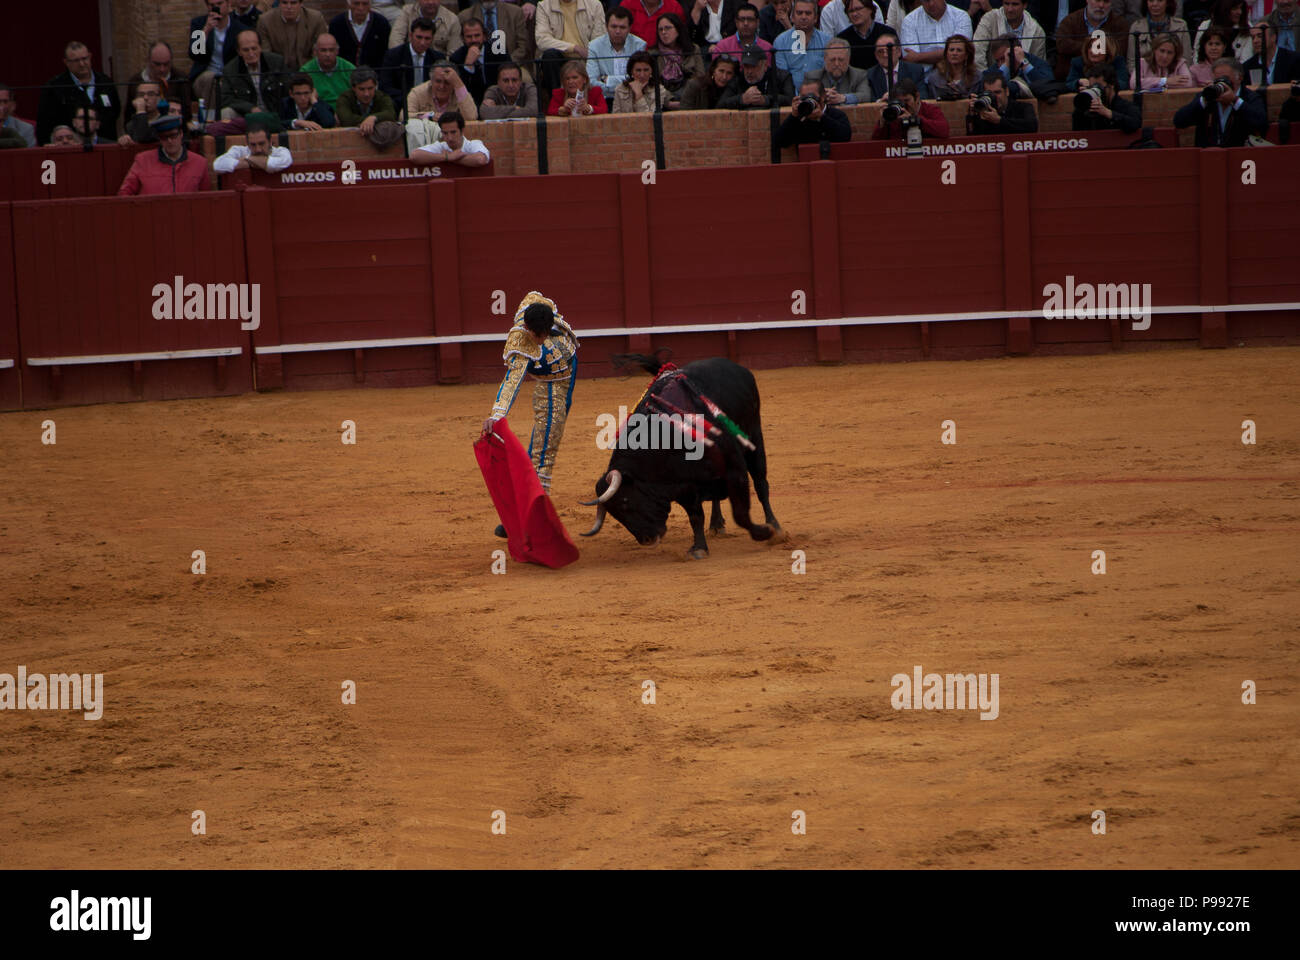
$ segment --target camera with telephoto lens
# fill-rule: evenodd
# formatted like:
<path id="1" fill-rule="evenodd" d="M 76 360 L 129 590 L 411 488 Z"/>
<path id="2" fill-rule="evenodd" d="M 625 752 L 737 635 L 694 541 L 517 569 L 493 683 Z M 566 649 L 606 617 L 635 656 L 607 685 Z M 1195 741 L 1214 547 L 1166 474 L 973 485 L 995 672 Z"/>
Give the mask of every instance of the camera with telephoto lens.
<path id="1" fill-rule="evenodd" d="M 819 102 L 817 97 L 808 95 L 804 95 L 799 97 L 796 101 L 795 115 L 801 119 L 807 119 L 818 106 Z"/>
<path id="2" fill-rule="evenodd" d="M 971 108 L 971 113 L 977 114 L 989 110 L 996 111 L 996 106 L 992 96 L 985 94 L 978 97 L 974 102 Z"/>
<path id="3" fill-rule="evenodd" d="M 1220 97 L 1232 90 L 1231 82 L 1225 77 L 1221 77 L 1205 87 L 1202 91 L 1202 96 L 1206 101 L 1211 102 L 1217 101 Z"/>
<path id="4" fill-rule="evenodd" d="M 885 123 L 892 123 L 899 118 L 904 109 L 903 103 L 899 100 L 895 99 L 891 99 L 887 103 L 882 113 L 882 118 Z"/>
<path id="5" fill-rule="evenodd" d="M 1074 107 L 1075 111 L 1088 111 L 1093 101 L 1100 103 L 1102 102 L 1102 89 L 1098 86 L 1090 86 L 1079 91 L 1074 98 Z"/>

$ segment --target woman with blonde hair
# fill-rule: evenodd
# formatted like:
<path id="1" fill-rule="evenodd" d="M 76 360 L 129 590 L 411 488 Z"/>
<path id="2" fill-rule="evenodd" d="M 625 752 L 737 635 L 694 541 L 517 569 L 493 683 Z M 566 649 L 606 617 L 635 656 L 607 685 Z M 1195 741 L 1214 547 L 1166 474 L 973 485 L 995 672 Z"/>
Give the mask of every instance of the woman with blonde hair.
<path id="1" fill-rule="evenodd" d="M 598 85 L 590 85 L 585 63 L 577 60 L 569 60 L 563 66 L 560 73 L 561 85 L 553 90 L 547 113 L 552 116 L 573 117 L 608 113 L 608 105 L 604 98 L 602 88 Z"/>
<path id="2" fill-rule="evenodd" d="M 949 37 L 945 43 L 943 58 L 928 71 L 924 79 L 924 87 L 927 99 L 942 100 L 955 100 L 964 99 L 981 89 L 980 76 L 975 63 L 975 54 L 973 42 L 963 35 L 958 34 Z"/>
<path id="3" fill-rule="evenodd" d="M 1167 89 L 1189 88 L 1193 85 L 1189 67 L 1183 58 L 1181 44 L 1175 37 L 1169 34 L 1161 34 L 1154 38 L 1150 56 L 1141 61 L 1140 89 L 1144 92 L 1163 92 Z"/>

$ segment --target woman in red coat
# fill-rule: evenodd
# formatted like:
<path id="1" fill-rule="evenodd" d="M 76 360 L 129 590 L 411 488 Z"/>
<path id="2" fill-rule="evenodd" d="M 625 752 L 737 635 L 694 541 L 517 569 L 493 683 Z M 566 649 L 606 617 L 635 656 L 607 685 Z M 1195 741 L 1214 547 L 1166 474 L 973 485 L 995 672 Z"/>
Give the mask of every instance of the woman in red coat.
<path id="1" fill-rule="evenodd" d="M 553 90 L 547 113 L 552 116 L 583 116 L 608 113 L 609 109 L 600 86 L 590 87 L 585 65 L 582 61 L 570 60 L 561 68 L 561 86 Z"/>

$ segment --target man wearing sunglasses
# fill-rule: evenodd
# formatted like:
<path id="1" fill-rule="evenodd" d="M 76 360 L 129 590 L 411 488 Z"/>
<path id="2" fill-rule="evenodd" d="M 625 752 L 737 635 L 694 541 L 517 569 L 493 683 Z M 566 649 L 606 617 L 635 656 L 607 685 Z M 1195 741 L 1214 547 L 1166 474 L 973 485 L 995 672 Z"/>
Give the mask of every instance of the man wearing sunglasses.
<path id="1" fill-rule="evenodd" d="M 55 126 L 69 124 L 76 109 L 81 106 L 89 107 L 98 115 L 100 123 L 99 135 L 110 141 L 116 140 L 118 120 L 122 110 L 119 96 L 111 78 L 94 70 L 91 53 L 84 43 L 73 41 L 65 46 L 64 57 L 65 71 L 47 82 L 41 89 L 37 121 L 37 139 L 40 144 L 48 144 Z"/>
<path id="2" fill-rule="evenodd" d="M 161 117 L 150 125 L 159 142 L 158 150 L 146 150 L 137 155 L 118 192 L 118 196 L 135 196 L 169 194 L 210 190 L 210 180 L 207 161 L 203 156 L 189 152 L 184 139 L 181 117 L 173 115 Z"/>

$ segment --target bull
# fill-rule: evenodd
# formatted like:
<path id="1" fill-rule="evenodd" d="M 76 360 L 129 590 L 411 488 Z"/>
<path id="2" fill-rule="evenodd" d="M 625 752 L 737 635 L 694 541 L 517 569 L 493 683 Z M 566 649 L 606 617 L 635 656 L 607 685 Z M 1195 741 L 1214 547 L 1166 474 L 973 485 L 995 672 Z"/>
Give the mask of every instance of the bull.
<path id="1" fill-rule="evenodd" d="M 715 435 L 699 459 L 690 460 L 679 450 L 615 448 L 604 476 L 595 483 L 596 499 L 580 503 L 598 508 L 594 526 L 582 536 L 594 536 L 601 530 L 607 516 L 613 516 L 644 546 L 657 544 L 665 534 L 667 518 L 674 502 L 680 504 L 688 515 L 695 538 L 687 553 L 697 560 L 709 556 L 704 527 L 704 502 L 712 501 L 710 532 L 719 533 L 723 526 L 719 501 L 729 498 L 734 522 L 757 541 L 766 541 L 782 531 L 770 505 L 765 449 L 760 418 L 760 400 L 754 376 L 749 370 L 723 357 L 694 361 L 679 368 L 693 389 L 715 403 L 748 436 L 755 449 L 746 449 L 730 434 Z M 635 354 L 614 358 L 626 367 L 640 367 L 655 375 L 662 365 L 656 357 Z M 765 523 L 757 524 L 750 519 L 749 477 L 765 514 Z M 655 411 L 648 394 L 632 412 L 646 416 Z M 700 404 L 694 403 L 694 411 L 703 412 Z"/>

